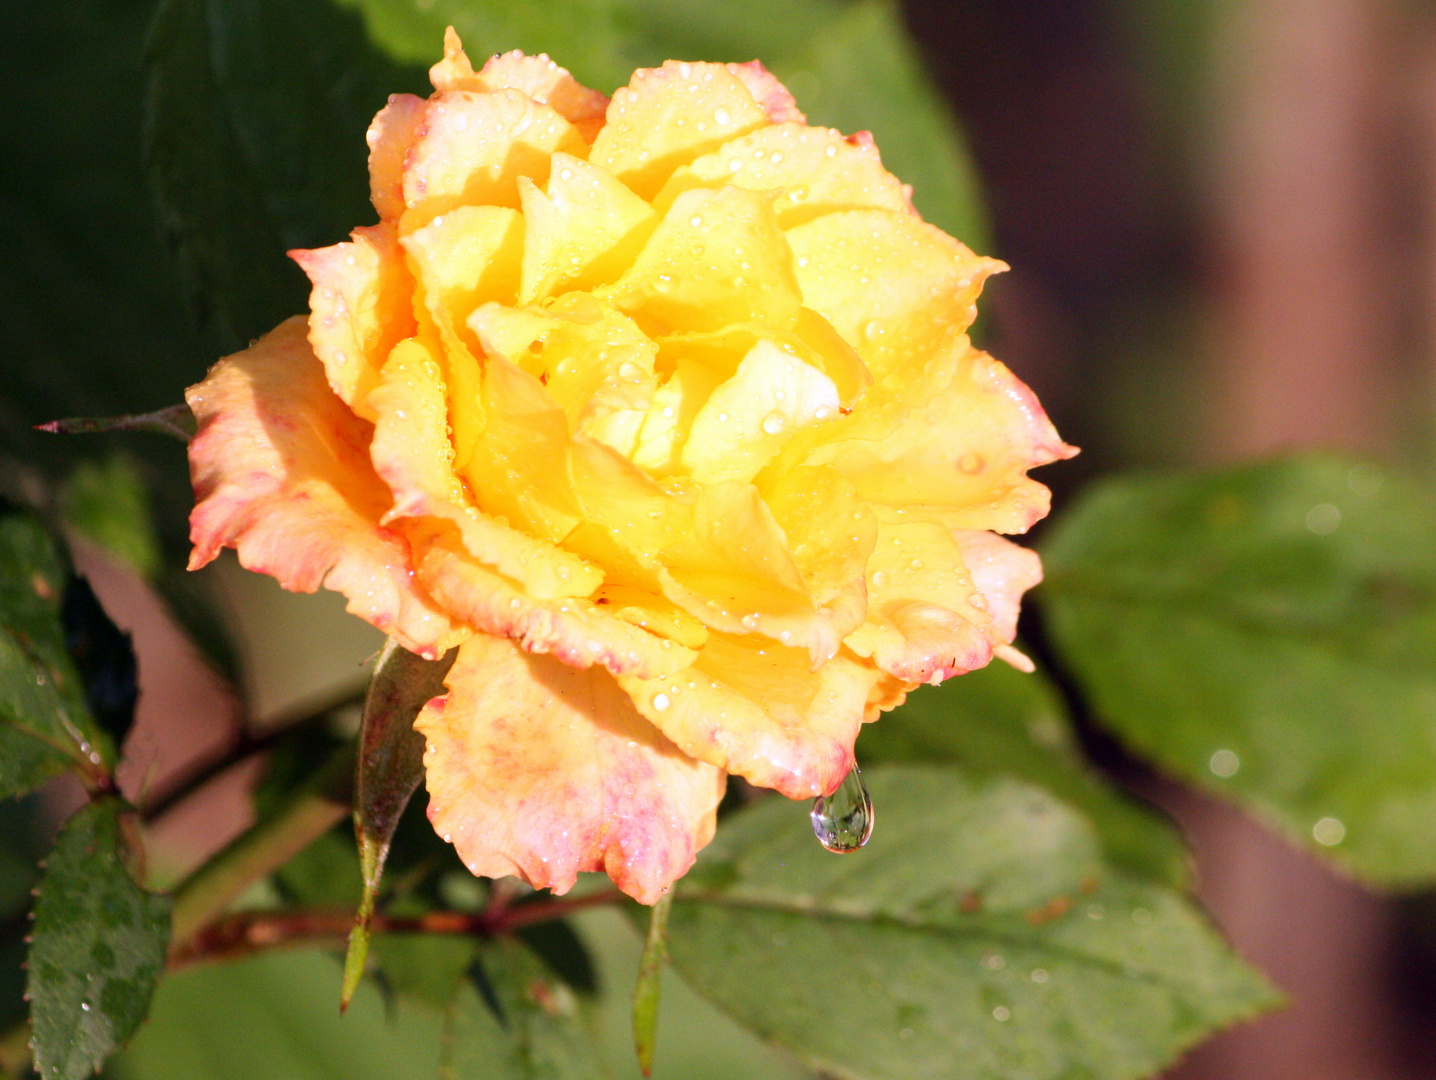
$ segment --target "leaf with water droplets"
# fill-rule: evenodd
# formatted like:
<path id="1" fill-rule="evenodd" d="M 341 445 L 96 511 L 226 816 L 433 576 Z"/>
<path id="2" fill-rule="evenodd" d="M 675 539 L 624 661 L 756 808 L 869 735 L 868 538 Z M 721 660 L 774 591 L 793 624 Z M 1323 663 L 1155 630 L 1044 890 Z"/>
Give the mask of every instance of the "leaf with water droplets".
<path id="1" fill-rule="evenodd" d="M 95 725 L 86 706 L 85 691 L 68 650 L 60 612 L 69 573 L 45 528 L 27 514 L 0 514 L 0 797 L 23 793 L 69 767 L 92 769 L 113 762 L 113 744 Z"/>
<path id="2" fill-rule="evenodd" d="M 347 953 L 341 1005 L 347 1005 L 363 972 L 368 945 L 368 926 L 390 844 L 406 806 L 423 777 L 424 738 L 413 729 L 414 718 L 428 701 L 444 692 L 443 680 L 458 653 L 453 650 L 441 660 L 427 660 L 405 650 L 391 638 L 380 653 L 366 698 L 360 730 L 355 789 L 355 821 L 363 881 L 363 893 Z"/>
<path id="3" fill-rule="evenodd" d="M 1436 882 L 1436 744 L 1429 733 L 1436 686 L 1436 502 L 1428 491 L 1370 465 L 1319 456 L 1267 462 L 1226 471 L 1122 478 L 1098 484 L 1061 519 L 1042 549 L 1049 579 L 1040 595 L 1054 641 L 1093 705 L 1094 717 L 1165 770 L 1240 802 L 1292 838 L 1378 885 L 1412 887 Z"/>
<path id="4" fill-rule="evenodd" d="M 1024 673 L 1000 662 L 932 687 L 922 687 L 910 694 L 904 705 L 864 728 L 857 746 L 859 758 L 870 764 L 908 762 L 948 762 L 958 764 L 969 774 L 1007 776 L 1035 784 L 1084 814 L 1095 827 L 1106 858 L 1116 867 L 1161 884 L 1183 886 L 1188 880 L 1186 851 L 1175 829 L 1163 818 L 1111 786 L 1084 762 L 1057 689 L 1040 673 Z"/>
<path id="5" fill-rule="evenodd" d="M 97 1070 L 108 1056 L 132 1035 L 143 1019 L 163 965 L 169 939 L 170 904 L 167 898 L 147 893 L 136 884 L 126 867 L 121 818 L 127 809 L 118 799 L 104 799 L 81 808 L 65 825 L 46 863 L 37 892 L 32 940 L 27 961 L 27 995 L 30 1001 L 35 1064 L 43 1080 L 79 1080 Z"/>
<path id="6" fill-rule="evenodd" d="M 1193 905 L 1173 891 L 1140 882 L 1104 864 L 1098 841 L 1085 818 L 1036 788 L 997 776 L 975 777 L 953 768 L 879 766 L 865 774 L 884 823 L 860 856 L 836 860 L 810 839 L 800 809 L 779 799 L 764 800 L 728 819 L 681 886 L 671 915 L 670 950 L 675 968 L 699 994 L 817 1069 L 857 1080 L 1008 1076 L 1073 1076 L 1125 1080 L 1150 1075 L 1205 1034 L 1275 1003 L 1269 987 L 1230 953 Z"/>

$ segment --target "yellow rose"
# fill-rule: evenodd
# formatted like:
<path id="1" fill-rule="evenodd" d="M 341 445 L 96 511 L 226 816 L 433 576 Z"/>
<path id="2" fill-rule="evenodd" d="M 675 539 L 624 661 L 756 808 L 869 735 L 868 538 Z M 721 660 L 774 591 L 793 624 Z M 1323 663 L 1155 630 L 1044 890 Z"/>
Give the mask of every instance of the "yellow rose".
<path id="1" fill-rule="evenodd" d="M 190 451 L 195 491 L 193 568 L 232 545 L 243 564 L 295 590 L 338 589 L 354 612 L 423 656 L 458 647 L 446 694 L 422 711 L 431 820 L 477 875 L 510 875 L 563 892 L 582 870 L 603 870 L 639 901 L 653 902 L 710 838 L 727 772 L 796 799 L 833 791 L 852 767 L 856 732 L 914 686 L 977 668 L 1010 650 L 1021 594 L 1040 579 L 1038 558 L 995 534 L 1022 532 L 1047 512 L 1047 493 L 1025 470 L 1069 454 L 1029 390 L 965 336 L 984 277 L 1000 268 L 921 220 L 868 137 L 807 126 L 786 90 L 760 66 L 676 63 L 638 72 L 609 102 L 543 56 L 499 55 L 475 73 L 451 30 L 429 100 L 396 95 L 369 128 L 372 198 L 381 220 L 334 247 L 291 253 L 313 281 L 310 311 L 221 363 L 187 397 L 200 425 Z"/>

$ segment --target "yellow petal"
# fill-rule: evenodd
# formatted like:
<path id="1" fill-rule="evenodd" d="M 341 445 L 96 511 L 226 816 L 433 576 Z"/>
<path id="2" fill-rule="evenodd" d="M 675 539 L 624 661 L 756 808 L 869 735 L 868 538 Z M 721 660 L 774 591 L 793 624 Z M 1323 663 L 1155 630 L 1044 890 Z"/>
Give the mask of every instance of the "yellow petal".
<path id="1" fill-rule="evenodd" d="M 394 344 L 415 332 L 412 305 L 413 282 L 405 266 L 392 224 L 384 224 L 354 230 L 351 241 L 320 249 L 294 250 L 289 253 L 311 279 L 309 342 L 324 367 L 331 389 L 347 404 L 365 416 L 364 400 L 378 379 L 378 373 Z"/>
<path id="2" fill-rule="evenodd" d="M 698 189 L 680 194 L 630 269 L 616 284 L 598 292 L 635 318 L 651 335 L 718 330 L 735 323 L 761 323 L 784 331 L 795 327 L 802 304 L 789 249 L 772 211 L 770 195 L 729 187 L 714 191 Z"/>
<path id="3" fill-rule="evenodd" d="M 725 65 L 728 71 L 741 81 L 748 90 L 754 101 L 763 109 L 771 123 L 777 124 L 791 121 L 802 122 L 807 118 L 798 110 L 795 100 L 785 86 L 757 59 L 742 64 L 730 63 Z"/>
<path id="4" fill-rule="evenodd" d="M 651 199 L 675 169 L 735 137 L 770 122 L 740 78 L 719 64 L 669 61 L 660 68 L 637 70 L 628 86 L 617 90 L 609 107 L 605 124 L 596 137 L 588 159 L 611 172 L 642 198 Z"/>
<path id="5" fill-rule="evenodd" d="M 836 387 L 826 375 L 768 340 L 759 340 L 740 364 L 734 375 L 716 388 L 695 416 L 680 461 L 693 478 L 703 483 L 752 479 L 801 428 L 837 417 L 840 402 Z"/>
<path id="6" fill-rule="evenodd" d="M 973 583 L 981 595 L 998 642 L 1010 644 L 1016 636 L 1022 594 L 1042 581 L 1042 569 L 1040 559 L 1036 552 L 1021 547 L 993 533 L 984 531 L 958 530 L 953 535 Z"/>
<path id="7" fill-rule="evenodd" d="M 526 226 L 526 237 L 520 298 L 523 304 L 570 289 L 587 289 L 616 280 L 633 261 L 658 218 L 651 206 L 623 186 L 611 173 L 569 154 L 554 154 L 546 194 L 525 178 L 519 186 Z"/>
<path id="8" fill-rule="evenodd" d="M 590 140 L 602 122 L 608 103 L 607 97 L 578 83 L 567 70 L 552 61 L 546 54 L 530 57 L 517 50 L 489 57 L 480 73 L 475 73 L 454 28 L 448 27 L 444 43 L 444 59 L 430 68 L 430 80 L 437 91 L 491 91 L 509 88 L 517 90 L 536 101 L 550 106 L 581 129 L 590 127 L 584 136 Z"/>
<path id="9" fill-rule="evenodd" d="M 851 210 L 828 214 L 787 230 L 805 306 L 815 309 L 855 348 L 880 382 L 886 373 L 923 364 L 926 357 L 952 346 L 975 318 L 975 303 L 986 276 L 1005 267 L 999 261 L 977 257 L 960 243 L 912 214 L 883 210 Z"/>
<path id="10" fill-rule="evenodd" d="M 690 669 L 658 679 L 619 678 L 620 685 L 630 694 L 638 709 L 687 754 L 793 798 L 808 798 L 833 790 L 853 766 L 852 745 L 867 714 L 869 697 L 883 675 L 844 652 L 813 673 L 805 653 L 755 636 L 735 637 L 713 634 Z"/>
<path id="11" fill-rule="evenodd" d="M 878 209 L 906 213 L 911 211 L 902 183 L 883 168 L 877 149 L 866 132 L 848 138 L 829 128 L 812 128 L 796 122 L 767 126 L 733 141 L 677 170 L 653 202 L 660 209 L 666 209 L 680 192 L 697 187 L 714 188 L 730 183 L 753 191 L 776 192 L 778 197 L 774 205 L 779 224 L 786 229 L 837 210 Z"/>
<path id="12" fill-rule="evenodd" d="M 649 410 L 643 419 L 637 444 L 632 453 L 634 463 L 657 477 L 666 475 L 680 468 L 679 457 L 688 431 L 694 418 L 723 378 L 701 361 L 684 359 L 677 362 L 666 382 L 656 388 Z"/>
<path id="13" fill-rule="evenodd" d="M 1047 513 L 1048 489 L 1025 476 L 1029 468 L 1074 455 L 1076 450 L 1062 443 L 1032 393 L 999 362 L 964 345 L 948 355 L 935 355 L 925 371 L 891 397 L 890 417 L 899 419 L 888 431 L 856 425 L 845 435 L 813 450 L 810 464 L 830 464 L 842 472 L 884 520 L 941 520 L 948 528 L 987 529 L 1009 533 L 1021 533 Z M 905 414 L 900 407 L 904 401 L 912 406 Z"/>
<path id="14" fill-rule="evenodd" d="M 430 821 L 476 875 L 516 875 L 535 887 L 563 893 L 572 887 L 580 871 L 605 871 L 622 890 L 644 903 L 652 903 L 691 866 L 698 851 L 711 839 L 726 779 L 720 770 L 684 755 L 637 712 L 611 675 L 599 668 L 575 672 L 546 657 L 527 655 L 508 642 L 480 635 L 463 645 L 446 681 L 449 693 L 427 704 L 415 724 L 426 740 L 425 762 Z"/>
<path id="15" fill-rule="evenodd" d="M 788 547 L 814 601 L 820 604 L 829 602 L 855 581 L 864 581 L 865 568 L 876 544 L 878 520 L 850 483 L 833 467 L 799 467 L 785 470 L 758 485 L 761 494 L 787 538 Z"/>
<path id="16" fill-rule="evenodd" d="M 390 486 L 395 502 L 386 519 L 432 517 L 448 519 L 458 527 L 466 551 L 478 561 L 519 584 L 528 595 L 540 600 L 589 595 L 602 581 L 601 574 L 583 560 L 545 540 L 521 532 L 474 508 L 453 469 L 453 450 L 446 433 L 447 406 L 440 367 L 431 346 L 414 338 L 396 346 L 369 401 L 377 419 L 370 452 L 377 474 Z"/>
<path id="17" fill-rule="evenodd" d="M 383 221 L 396 223 L 404 211 L 403 172 L 406 157 L 416 138 L 426 107 L 425 100 L 409 94 L 397 94 L 390 97 L 388 104 L 376 115 L 366 134 L 369 151 L 368 164 L 370 176 L 371 202 Z"/>
<path id="18" fill-rule="evenodd" d="M 582 598 L 539 600 L 526 593 L 516 582 L 470 557 L 454 524 L 431 518 L 402 522 L 415 557 L 417 579 L 443 609 L 469 625 L 488 634 L 515 639 L 527 652 L 550 654 L 569 667 L 584 668 L 597 664 L 615 673 L 650 679 L 680 670 L 692 662 L 694 651 L 610 614 L 604 608 Z"/>
<path id="19" fill-rule="evenodd" d="M 474 492 L 481 510 L 504 518 L 533 535 L 560 543 L 582 518 L 574 492 L 567 421 L 537 379 L 505 360 L 490 356 L 484 367 L 483 392 L 487 423 L 475 444 L 473 455 L 462 474 Z"/>
<path id="20" fill-rule="evenodd" d="M 520 206 L 517 182 L 521 175 L 541 184 L 548 179 L 550 155 L 559 150 L 582 154 L 585 144 L 577 130 L 552 108 L 533 100 L 518 90 L 506 89 L 488 93 L 458 91 L 439 93 L 429 100 L 417 138 L 410 150 L 404 170 L 403 191 L 406 209 L 400 228 L 406 233 L 461 205 L 496 205 L 516 209 Z"/>
<path id="21" fill-rule="evenodd" d="M 431 656 L 455 642 L 463 633 L 414 583 L 410 551 L 402 536 L 379 525 L 390 504 L 389 492 L 368 463 L 369 424 L 355 417 L 326 385 L 323 370 L 306 341 L 304 319 L 291 318 L 247 350 L 224 359 L 185 396 L 200 426 L 188 449 L 197 502 L 191 517 L 191 570 L 207 565 L 225 545 L 236 548 L 243 567 L 274 576 L 285 589 L 312 593 L 322 585 L 349 597 L 348 610 L 393 636 L 412 651 Z"/>
<path id="22" fill-rule="evenodd" d="M 952 534 L 938 524 L 905 523 L 880 525 L 876 546 L 868 564 L 868 621 L 845 640 L 848 647 L 859 656 L 870 657 L 879 668 L 908 683 L 934 682 L 987 665 L 999 636 L 993 629 L 987 602 L 964 563 L 962 553 Z"/>

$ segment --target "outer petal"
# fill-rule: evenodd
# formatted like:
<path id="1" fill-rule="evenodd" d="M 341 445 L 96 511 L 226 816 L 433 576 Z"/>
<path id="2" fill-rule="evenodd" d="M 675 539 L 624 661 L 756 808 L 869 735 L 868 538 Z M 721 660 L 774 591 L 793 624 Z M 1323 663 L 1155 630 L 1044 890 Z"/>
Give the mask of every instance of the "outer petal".
<path id="1" fill-rule="evenodd" d="M 829 214 L 787 230 L 805 305 L 821 313 L 858 352 L 880 383 L 886 374 L 921 365 L 927 357 L 944 350 L 960 337 L 975 318 L 975 304 L 986 276 L 1006 267 L 996 260 L 977 257 L 957 241 L 912 214 L 881 210 L 853 210 Z"/>
<path id="2" fill-rule="evenodd" d="M 725 65 L 728 71 L 741 81 L 754 99 L 767 115 L 771 122 L 776 124 L 790 121 L 803 122 L 806 118 L 798 108 L 794 99 L 785 86 L 757 59 L 742 64 L 732 63 Z"/>
<path id="3" fill-rule="evenodd" d="M 771 121 L 739 77 L 720 64 L 669 61 L 658 69 L 638 69 L 627 87 L 618 89 L 608 109 L 606 123 L 595 139 L 588 160 L 612 172 L 642 198 L 651 199 L 675 169 L 729 140 Z"/>
<path id="4" fill-rule="evenodd" d="M 848 438 L 838 438 L 813 450 L 808 463 L 836 466 L 874 507 L 879 517 L 891 520 L 937 520 L 953 528 L 1023 532 L 1047 513 L 1049 495 L 1046 487 L 1026 477 L 1026 470 L 1077 453 L 1061 441 L 1034 395 L 999 362 L 961 343 L 945 357 L 940 353 L 906 386 L 899 385 L 881 405 L 875 400 L 864 417 L 854 416 Z"/>
<path id="5" fill-rule="evenodd" d="M 426 108 L 426 101 L 411 94 L 397 94 L 390 97 L 388 104 L 376 115 L 366 134 L 369 151 L 371 201 L 382 220 L 397 222 L 404 210 L 403 187 L 403 168 L 410 148 L 417 137 L 419 127 Z"/>
<path id="6" fill-rule="evenodd" d="M 902 183 L 884 169 L 875 145 L 867 133 L 846 137 L 833 129 L 808 127 L 799 123 L 783 123 L 765 127 L 730 142 L 676 171 L 655 200 L 655 205 L 664 210 L 680 192 L 695 187 L 716 187 L 728 183 L 750 190 L 780 193 L 774 208 L 780 224 L 786 229 L 834 211 L 869 208 L 907 213 L 911 211 Z"/>
<path id="7" fill-rule="evenodd" d="M 454 29 L 449 26 L 445 36 L 445 58 L 430 69 L 430 79 L 436 90 L 492 91 L 502 89 L 516 89 L 538 102 L 549 105 L 581 130 L 590 141 L 603 120 L 608 103 L 607 96 L 583 86 L 544 53 L 532 58 L 517 50 L 490 57 L 480 72 L 475 73 Z"/>
<path id="8" fill-rule="evenodd" d="M 1040 559 L 1036 552 L 1026 549 L 990 532 L 958 530 L 953 535 L 974 584 L 982 596 L 995 633 L 1001 642 L 1010 644 L 1015 639 L 1021 599 L 1024 593 L 1042 581 L 1042 569 Z"/>
<path id="9" fill-rule="evenodd" d="M 355 229 L 350 242 L 312 250 L 294 250 L 289 253 L 311 279 L 309 342 L 324 367 L 331 388 L 348 405 L 369 419 L 364 403 L 391 348 L 414 331 L 412 300 L 414 282 L 408 273 L 393 225 L 383 222 L 379 226 Z"/>
<path id="10" fill-rule="evenodd" d="M 524 175 L 539 183 L 547 181 L 550 155 L 558 150 L 582 155 L 586 145 L 577 130 L 551 107 L 537 102 L 517 90 L 507 89 L 489 93 L 441 92 L 429 100 L 417 137 L 405 164 L 403 188 L 406 209 L 403 225 L 405 232 L 459 206 L 495 205 L 519 209 L 517 178 Z"/>
<path id="11" fill-rule="evenodd" d="M 527 655 L 511 643 L 481 635 L 464 644 L 446 681 L 450 693 L 428 704 L 414 725 L 428 741 L 425 758 L 430 820 L 476 875 L 517 875 L 535 887 L 567 892 L 581 871 L 606 871 L 618 886 L 642 903 L 651 903 L 692 865 L 697 852 L 711 839 L 726 778 L 718 768 L 688 758 L 638 714 L 612 677 L 603 669 L 572 670 L 546 657 Z"/>
<path id="12" fill-rule="evenodd" d="M 834 790 L 853 765 L 852 746 L 868 711 L 870 697 L 886 701 L 886 693 L 873 693 L 886 676 L 847 653 L 841 653 L 816 672 L 810 671 L 807 654 L 758 637 L 712 634 L 690 670 L 658 679 L 619 678 L 641 712 L 688 754 L 792 798 L 808 798 Z"/>
<path id="13" fill-rule="evenodd" d="M 964 565 L 959 546 L 950 532 L 936 523 L 881 524 L 875 549 L 868 563 L 868 621 L 845 640 L 855 654 L 870 658 L 878 667 L 906 683 L 933 682 L 985 666 L 991 659 L 995 642 L 1003 639 L 993 630 L 988 601 Z M 998 561 L 985 568 L 987 579 L 995 585 L 1009 565 Z"/>
<path id="14" fill-rule="evenodd" d="M 369 424 L 355 417 L 330 390 L 306 339 L 303 318 L 289 319 L 249 349 L 222 360 L 186 397 L 200 425 L 188 449 L 197 504 L 191 516 L 192 570 L 209 563 L 223 546 L 235 547 L 245 568 L 272 575 L 288 590 L 312 593 L 322 584 L 349 597 L 348 610 L 395 637 L 410 650 L 432 656 L 461 634 L 414 584 L 409 549 L 402 537 L 378 524 L 391 503 L 388 491 L 368 463 Z"/>

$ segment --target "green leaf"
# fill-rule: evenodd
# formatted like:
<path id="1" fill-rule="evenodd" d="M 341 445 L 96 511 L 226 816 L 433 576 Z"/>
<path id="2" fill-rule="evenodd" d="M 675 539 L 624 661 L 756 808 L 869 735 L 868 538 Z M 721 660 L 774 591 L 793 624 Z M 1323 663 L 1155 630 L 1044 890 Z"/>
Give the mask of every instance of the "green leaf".
<path id="1" fill-rule="evenodd" d="M 149 45 L 150 82 L 147 160 L 160 197 L 164 223 L 179 258 L 201 321 L 222 346 L 238 348 L 305 307 L 308 288 L 301 271 L 283 255 L 286 248 L 322 246 L 342 240 L 351 229 L 375 219 L 368 201 L 365 129 L 389 94 L 418 86 L 423 73 L 398 67 L 366 44 L 359 19 L 323 0 L 164 0 L 157 14 Z"/>
<path id="2" fill-rule="evenodd" d="M 84 688 L 68 651 L 61 619 L 62 598 L 67 586 L 68 571 L 46 530 L 30 516 L 12 513 L 0 515 L 0 797 L 23 793 L 62 771 L 77 766 L 88 771 L 113 762 L 113 745 L 96 726 L 86 708 Z"/>
<path id="3" fill-rule="evenodd" d="M 861 853 L 837 857 L 822 850 L 808 833 L 805 808 L 772 798 L 730 818 L 681 888 L 671 916 L 670 949 L 674 965 L 694 989 L 750 1028 L 823 1071 L 854 1080 L 914 1080 L 1001 1076 L 1029 1080 L 1077 1076 L 1116 1080 L 1148 1076 L 1211 1030 L 1273 1004 L 1274 993 L 1228 951 L 1198 912 L 1177 894 L 1101 868 L 1097 842 L 1083 819 L 1039 790 L 1004 778 L 971 778 L 954 768 L 884 767 L 866 771 L 878 818 L 873 838 Z"/>
<path id="4" fill-rule="evenodd" d="M 152 578 L 160 570 L 161 558 L 151 516 L 148 494 L 134 459 L 121 453 L 111 455 L 106 461 L 83 461 L 62 488 L 60 499 L 66 524 L 87 537 L 119 561 L 130 566 L 143 577 Z"/>
<path id="5" fill-rule="evenodd" d="M 911 693 L 904 705 L 864 728 L 858 744 L 859 760 L 866 765 L 887 762 L 921 761 L 957 763 L 970 775 L 1011 776 L 1037 785 L 1085 815 L 1096 828 L 1106 859 L 1116 867 L 1158 883 L 1180 886 L 1187 882 L 1187 857 L 1177 832 L 1167 821 L 1106 784 L 1084 763 L 1064 707 L 1054 687 L 1041 673 L 1022 673 L 1000 662 L 932 687 L 922 687 Z"/>
<path id="6" fill-rule="evenodd" d="M 438 1012 L 443 1012 L 451 1006 L 468 971 L 474 962 L 477 946 L 474 939 L 460 936 L 432 933 L 396 934 L 376 934 L 370 942 L 383 985 L 390 992 L 411 998 Z"/>
<path id="7" fill-rule="evenodd" d="M 109 799 L 86 805 L 65 825 L 47 862 L 37 891 L 32 942 L 28 958 L 27 992 L 31 1004 L 35 1063 L 43 1080 L 79 1080 L 98 1069 L 105 1059 L 134 1033 L 144 1017 L 164 962 L 170 929 L 170 901 L 140 889 L 125 866 L 121 821 L 125 808 L 119 800 Z"/>
<path id="8" fill-rule="evenodd" d="M 643 952 L 640 960 L 638 977 L 633 996 L 633 1021 L 635 1046 L 640 1069 L 645 1077 L 651 1076 L 655 1048 L 662 973 L 668 958 L 667 943 L 667 929 L 673 894 L 671 890 L 664 893 L 650 911 Z"/>
<path id="9" fill-rule="evenodd" d="M 503 939 L 482 945 L 470 978 L 462 984 L 449 1011 L 446 1065 L 456 1077 L 482 1077 L 486 1080 L 597 1080 L 605 1074 L 600 1057 L 586 1030 L 579 999 L 568 986 L 554 978 L 541 961 L 513 939 Z"/>
<path id="10" fill-rule="evenodd" d="M 405 809 L 423 777 L 424 738 L 412 727 L 415 719 L 428 700 L 445 692 L 443 681 L 458 654 L 455 649 L 439 660 L 427 660 L 407 651 L 390 638 L 377 660 L 366 698 L 360 729 L 355 785 L 355 825 L 364 887 L 349 944 L 341 1002 L 346 1006 L 363 971 L 368 942 L 368 928 L 389 848 Z"/>
<path id="11" fill-rule="evenodd" d="M 1436 505 L 1429 493 L 1373 467 L 1325 456 L 1272 461 L 1224 472 L 1122 478 L 1100 484 L 1062 518 L 1042 550 L 1049 578 L 1041 594 L 1054 639 L 1103 723 L 1166 770 L 1240 801 L 1283 831 L 1375 883 L 1408 888 L 1436 881 L 1436 743 L 1430 736 L 1436 698 Z"/>

